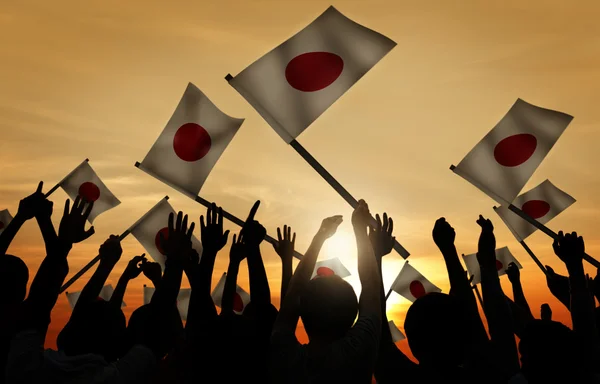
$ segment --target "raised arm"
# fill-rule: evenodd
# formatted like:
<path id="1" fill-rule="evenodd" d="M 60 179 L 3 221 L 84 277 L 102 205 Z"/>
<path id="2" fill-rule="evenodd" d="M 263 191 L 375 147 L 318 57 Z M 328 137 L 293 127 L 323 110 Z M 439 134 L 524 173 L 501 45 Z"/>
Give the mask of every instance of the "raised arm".
<path id="1" fill-rule="evenodd" d="M 273 244 L 274 249 L 281 259 L 282 263 L 282 276 L 280 298 L 280 302 L 282 303 L 287 292 L 293 271 L 293 266 L 292 262 L 294 253 L 296 236 L 295 231 L 292 236 L 292 228 L 284 224 L 283 231 L 283 235 L 280 227 L 277 230 L 278 240 L 276 244 Z"/>
<path id="2" fill-rule="evenodd" d="M 523 312 L 529 320 L 533 320 L 534 318 L 524 293 L 520 278 L 520 273 L 519 269 L 515 263 L 511 262 L 506 269 L 506 273 L 512 286 L 513 294 L 513 299 L 515 303 Z"/>
<path id="3" fill-rule="evenodd" d="M 294 334 L 299 317 L 299 306 L 300 296 L 310 279 L 314 270 L 319 253 L 325 241 L 329 238 L 334 235 L 338 227 L 342 222 L 342 216 L 338 215 L 324 219 L 319 230 L 313 239 L 309 247 L 304 256 L 298 265 L 293 275 L 287 292 L 282 304 L 273 328 L 273 333 L 280 332 Z"/>
<path id="4" fill-rule="evenodd" d="M 230 251 L 230 258 L 221 304 L 222 309 L 221 314 L 223 316 L 233 315 L 234 303 L 234 297 L 236 292 L 237 280 L 239 269 L 239 264 L 247 257 L 246 246 L 243 238 L 243 234 L 240 232 L 239 236 L 234 235 Z"/>
<path id="5" fill-rule="evenodd" d="M 496 240 L 493 231 L 493 226 L 490 220 L 484 218 L 480 215 L 477 222 L 481 227 L 481 233 L 478 246 L 477 259 L 480 264 L 482 292 L 484 304 L 484 309 L 488 322 L 492 343 L 499 359 L 499 366 L 503 367 L 507 379 L 517 374 L 520 368 L 516 344 L 513 332 L 512 319 L 511 313 L 500 284 L 499 278 L 496 267 L 496 259 L 495 254 Z"/>
<path id="6" fill-rule="evenodd" d="M 118 309 L 121 307 L 126 289 L 129 282 L 130 281 L 136 278 L 141 274 L 142 270 L 142 264 L 147 261 L 145 258 L 145 254 L 141 254 L 143 255 L 133 257 L 129 262 L 123 273 L 120 278 L 114 291 L 110 299 L 110 304 Z"/>

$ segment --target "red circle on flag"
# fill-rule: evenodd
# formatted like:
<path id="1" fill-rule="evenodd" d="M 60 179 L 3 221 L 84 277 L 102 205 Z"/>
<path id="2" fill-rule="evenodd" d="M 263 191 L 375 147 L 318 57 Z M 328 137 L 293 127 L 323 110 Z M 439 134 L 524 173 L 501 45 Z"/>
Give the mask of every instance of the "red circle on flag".
<path id="1" fill-rule="evenodd" d="M 507 167 L 515 167 L 521 165 L 531 158 L 537 147 L 537 141 L 536 137 L 530 134 L 517 134 L 505 138 L 497 144 L 494 150 L 494 159 L 500 164 Z"/>
<path id="2" fill-rule="evenodd" d="M 419 281 L 415 280 L 410 283 L 409 288 L 411 294 L 417 299 L 423 296 L 427 293 L 425 288 L 423 284 Z"/>
<path id="3" fill-rule="evenodd" d="M 4 229 L 5 225 L 4 223 L 0 221 L 0 230 Z"/>
<path id="4" fill-rule="evenodd" d="M 161 254 L 166 255 L 160 244 L 160 233 L 166 241 L 168 238 L 169 232 L 168 227 L 165 227 L 160 230 L 159 230 L 155 236 L 155 245 Z"/>
<path id="5" fill-rule="evenodd" d="M 521 209 L 528 215 L 533 219 L 537 219 L 542 217 L 546 215 L 550 210 L 550 204 L 545 201 L 541 200 L 530 200 L 523 204 Z"/>
<path id="6" fill-rule="evenodd" d="M 344 60 L 339 56 L 329 52 L 309 52 L 298 55 L 287 64 L 285 71 L 286 79 L 291 86 L 299 91 L 308 92 L 315 92 L 323 89 L 335 82 L 342 72 L 344 67 Z"/>
<path id="7" fill-rule="evenodd" d="M 212 142 L 210 135 L 203 127 L 195 123 L 186 123 L 179 128 L 175 134 L 173 141 L 173 147 L 176 154 L 182 160 L 189 162 L 193 162 L 202 159 L 210 150 Z"/>
<path id="8" fill-rule="evenodd" d="M 235 292 L 234 295 L 233 306 L 233 310 L 237 312 L 242 312 L 244 308 L 244 303 L 241 297 L 238 292 Z"/>
<path id="9" fill-rule="evenodd" d="M 84 199 L 88 202 L 93 202 L 97 200 L 100 196 L 100 190 L 94 183 L 90 182 L 85 182 L 80 185 L 80 186 L 78 190 L 78 194 Z"/>
<path id="10" fill-rule="evenodd" d="M 504 267 L 503 263 L 499 260 L 496 260 L 496 265 L 497 271 L 499 271 L 504 268 Z"/>
<path id="11" fill-rule="evenodd" d="M 323 267 L 319 267 L 316 272 L 317 276 L 323 277 L 336 275 L 335 274 L 335 272 L 330 268 L 322 266 Z"/>

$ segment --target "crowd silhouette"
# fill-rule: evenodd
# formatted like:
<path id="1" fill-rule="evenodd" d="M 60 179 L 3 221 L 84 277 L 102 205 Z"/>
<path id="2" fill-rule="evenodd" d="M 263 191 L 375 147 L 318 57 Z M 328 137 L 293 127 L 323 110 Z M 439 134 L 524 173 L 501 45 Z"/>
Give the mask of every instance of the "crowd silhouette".
<path id="1" fill-rule="evenodd" d="M 67 200 L 57 232 L 52 222 L 53 204 L 44 195 L 41 181 L 34 193 L 20 201 L 17 214 L 0 235 L 0 288 L 3 310 L 0 320 L 0 347 L 5 383 L 341 383 L 414 383 L 600 383 L 600 344 L 597 332 L 600 325 L 600 273 L 591 279 L 583 270 L 584 240 L 575 233 L 560 233 L 553 245 L 555 254 L 568 270 L 568 276 L 559 275 L 548 266 L 547 283 L 549 290 L 571 313 L 573 329 L 552 320 L 552 309 L 544 303 L 538 313 L 529 307 L 520 280 L 519 268 L 512 264 L 506 272 L 512 286 L 512 300 L 503 293 L 495 263 L 496 244 L 492 222 L 481 216 L 476 220 L 481 228 L 477 256 L 480 268 L 482 302 L 488 328 L 484 327 L 471 282 L 460 261 L 455 244 L 455 231 L 444 217 L 436 221 L 431 234 L 447 268 L 450 293 L 429 293 L 417 299 L 407 311 L 404 327 L 409 346 L 418 363 L 414 363 L 394 344 L 388 323 L 382 276 L 382 258 L 391 252 L 394 244 L 393 220 L 384 213 L 374 223 L 367 204 L 361 199 L 351 218 L 356 241 L 359 277 L 362 287 L 360 298 L 346 281 L 335 275 L 312 277 L 320 250 L 342 222 L 342 216 L 325 218 L 295 271 L 292 264 L 296 235 L 289 226 L 278 229 L 278 242 L 274 247 L 282 262 L 281 309 L 271 304 L 271 289 L 259 248 L 267 232 L 255 218 L 260 202 L 254 204 L 242 230 L 232 236 L 227 276 L 219 314 L 210 293 L 216 256 L 227 245 L 230 231 L 224 231 L 222 209 L 214 204 L 199 219 L 203 255 L 192 248 L 191 237 L 197 222 L 181 212 L 164 218 L 169 232 L 159 238 L 166 255 L 165 268 L 141 255 L 130 259 L 109 301 L 99 298 L 100 291 L 123 253 L 118 236 L 111 235 L 99 248 L 100 262 L 80 294 L 69 321 L 57 337 L 57 350 L 43 349 L 51 316 L 69 269 L 68 255 L 72 247 L 95 234 L 85 225 L 93 205 L 81 199 Z M 18 257 L 6 253 L 13 238 L 26 221 L 36 218 L 45 243 L 46 254 L 26 294 L 29 278 L 28 266 Z M 135 309 L 128 322 L 120 307 L 128 284 L 143 273 L 156 289 L 149 303 Z M 247 258 L 251 300 L 241 315 L 234 312 L 234 300 L 240 263 Z M 184 273 L 192 289 L 185 325 L 175 305 Z M 310 342 L 304 345 L 296 339 L 296 326 L 301 318 Z"/>

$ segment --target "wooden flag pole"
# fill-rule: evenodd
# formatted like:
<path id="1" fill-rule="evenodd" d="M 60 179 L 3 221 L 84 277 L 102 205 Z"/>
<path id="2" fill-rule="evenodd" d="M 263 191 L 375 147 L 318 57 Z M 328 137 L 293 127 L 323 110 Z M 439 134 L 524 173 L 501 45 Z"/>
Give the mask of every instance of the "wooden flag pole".
<path id="1" fill-rule="evenodd" d="M 89 160 L 87 157 L 80 165 L 75 168 L 68 174 L 58 183 L 45 194 L 46 199 L 48 197 L 59 188 L 62 182 L 70 176 L 78 169 L 81 164 L 89 162 Z"/>
<path id="2" fill-rule="evenodd" d="M 100 260 L 100 255 L 98 255 L 93 259 L 62 286 L 60 290 L 59 294 L 61 294 L 67 289 L 84 274 L 93 266 Z M 119 241 L 123 240 L 126 237 L 131 233 L 129 229 L 122 233 L 119 237 Z"/>
<path id="3" fill-rule="evenodd" d="M 148 172 L 139 165 L 141 165 L 138 161 L 134 164 L 137 168 L 147 173 L 157 179 L 168 185 L 172 188 L 182 193 L 207 208 L 209 208 L 213 205 L 208 201 L 199 196 L 193 196 L 188 193 L 165 181 Z M 223 217 L 227 219 L 241 227 L 245 224 L 243 220 L 240 219 L 234 215 L 224 210 L 222 210 Z M 265 239 L 269 244 L 275 245 L 279 242 L 267 234 L 266 234 Z M 301 260 L 303 256 L 300 252 L 294 251 L 294 257 Z"/>
<path id="4" fill-rule="evenodd" d="M 476 296 L 482 308 L 482 310 L 484 309 L 483 302 L 481 295 L 477 286 L 477 284 L 475 284 L 471 286 L 474 290 L 476 294 Z"/>
<path id="5" fill-rule="evenodd" d="M 292 140 L 289 144 L 294 148 L 299 155 L 320 175 L 337 193 L 354 209 L 358 206 L 358 202 L 333 176 L 308 152 L 297 140 Z M 406 260 L 411 255 L 396 239 L 394 245 L 394 250 Z M 230 82 L 233 78 L 232 74 L 228 74 L 224 77 L 226 81 Z M 373 226 L 377 222 L 372 218 Z"/>
<path id="6" fill-rule="evenodd" d="M 523 241 L 519 241 L 519 242 L 527 252 L 536 264 L 542 271 L 545 274 L 547 274 L 547 271 L 545 267 L 524 241 L 522 240 Z"/>
<path id="7" fill-rule="evenodd" d="M 518 208 L 511 203 L 508 207 L 512 212 L 518 215 L 532 225 L 553 239 L 555 239 L 559 236 L 554 232 L 543 224 L 534 219 Z M 583 259 L 597 268 L 600 268 L 600 262 L 587 254 L 588 253 L 584 253 Z M 450 165 L 450 170 L 454 171 L 455 167 L 454 165 Z"/>

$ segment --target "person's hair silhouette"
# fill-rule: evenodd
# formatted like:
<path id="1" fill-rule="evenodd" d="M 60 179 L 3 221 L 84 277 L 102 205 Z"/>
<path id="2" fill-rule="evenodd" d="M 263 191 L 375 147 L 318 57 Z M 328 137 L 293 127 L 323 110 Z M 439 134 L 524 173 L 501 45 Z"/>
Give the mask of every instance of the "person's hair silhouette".
<path id="1" fill-rule="evenodd" d="M 3 306 L 7 306 L 11 307 L 22 303 L 26 295 L 27 285 L 29 278 L 29 273 L 28 268 L 24 262 L 18 257 L 10 255 L 0 256 L 0 289 Z"/>

